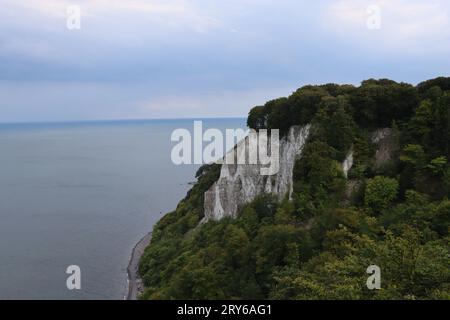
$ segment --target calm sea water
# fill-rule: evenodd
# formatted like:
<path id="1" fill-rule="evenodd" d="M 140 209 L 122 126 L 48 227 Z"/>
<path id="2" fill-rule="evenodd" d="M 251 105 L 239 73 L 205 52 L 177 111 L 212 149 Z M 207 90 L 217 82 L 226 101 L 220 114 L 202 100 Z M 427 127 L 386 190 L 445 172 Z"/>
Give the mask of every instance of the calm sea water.
<path id="1" fill-rule="evenodd" d="M 148 121 L 100 122 L 61 124 L 40 124 L 0 125 L 0 299 L 123 299 L 127 289 L 126 269 L 133 245 L 167 212 L 174 209 L 190 187 L 188 183 L 195 180 L 194 175 L 199 165 L 187 165 L 177 166 L 171 163 L 170 152 L 174 144 L 170 140 L 171 132 L 177 128 L 193 129 L 193 120 L 154 120 Z M 65 269 L 70 265 L 78 265 L 81 269 L 81 290 L 67 290 Z M 245 128 L 245 119 L 204 119 L 204 127 L 222 128 Z"/>

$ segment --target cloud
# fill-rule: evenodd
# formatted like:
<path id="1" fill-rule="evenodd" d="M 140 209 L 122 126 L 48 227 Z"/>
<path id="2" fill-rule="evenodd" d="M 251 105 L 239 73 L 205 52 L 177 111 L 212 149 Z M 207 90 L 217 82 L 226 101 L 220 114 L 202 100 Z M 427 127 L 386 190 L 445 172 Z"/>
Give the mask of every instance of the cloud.
<path id="1" fill-rule="evenodd" d="M 25 55 L 23 56 L 42 58 L 48 57 L 50 49 L 46 43 L 41 41 L 34 40 L 28 41 L 15 38 L 16 39 L 11 39 L 4 42 L 0 45 L 0 49 L 3 55 L 12 55 Z"/>
<path id="2" fill-rule="evenodd" d="M 438 75 L 447 75 L 450 71 L 448 5 L 446 1 L 390 0 L 279 0 L 267 0 L 1 0 L 0 21 L 0 119 L 65 119 L 155 117 L 224 116 L 245 115 L 253 105 L 283 95 L 303 85 L 331 82 L 358 84 L 363 79 L 374 77 L 388 77 L 398 81 L 415 82 Z M 381 30 L 366 29 L 367 6 L 378 3 L 383 12 Z M 67 6 L 76 4 L 82 9 L 81 30 L 70 31 L 66 28 Z"/>
<path id="3" fill-rule="evenodd" d="M 350 42 L 357 42 L 378 51 L 397 51 L 403 55 L 405 49 L 412 53 L 420 53 L 433 51 L 438 52 L 450 52 L 450 46 L 450 6 L 447 1 L 437 0 L 422 1 L 418 0 L 379 0 L 375 1 L 347 0 L 339 0 L 324 6 L 323 24 L 327 30 Z M 367 27 L 367 21 L 375 13 L 367 10 L 371 6 L 379 7 L 380 19 L 380 30 L 372 30 Z"/>
<path id="4" fill-rule="evenodd" d="M 95 68 L 109 62 L 114 59 L 127 64 L 127 58 L 134 61 L 143 60 L 144 55 L 150 58 L 164 49 L 178 47 L 195 38 L 199 34 L 204 34 L 217 29 L 221 24 L 217 18 L 206 12 L 194 1 L 181 0 L 21 0 L 2 0 L 2 9 L 0 13 L 0 56 L 12 59 L 30 58 L 34 61 L 53 62 L 57 65 L 69 65 L 69 69 L 73 67 Z M 67 30 L 66 21 L 68 16 L 67 7 L 79 4 L 81 11 L 81 30 Z M 29 62 L 24 60 L 21 65 Z"/>
<path id="5" fill-rule="evenodd" d="M 260 90 L 247 90 L 241 91 L 237 90 L 233 91 L 229 90 L 219 90 L 212 92 L 208 92 L 201 94 L 189 94 L 183 93 L 178 96 L 169 95 L 149 99 L 142 102 L 136 103 L 136 111 L 138 117 L 161 117 L 165 118 L 190 117 L 200 117 L 204 116 L 211 117 L 239 117 L 246 116 L 252 107 L 263 104 L 267 101 L 275 97 L 286 96 L 292 93 L 295 88 L 292 87 L 288 88 L 279 88 Z"/>
<path id="6" fill-rule="evenodd" d="M 0 82 L 0 122 L 9 121 L 47 121 L 105 119 L 176 118 L 209 117 L 245 117 L 253 106 L 263 104 L 268 100 L 276 97 L 289 95 L 296 87 L 289 87 L 259 90 L 205 90 L 201 92 L 180 92 L 176 95 L 169 91 L 161 92 L 157 89 L 145 84 L 134 85 L 113 83 L 107 84 L 90 83 L 32 82 Z"/>
<path id="7" fill-rule="evenodd" d="M 202 12 L 201 8 L 194 6 L 192 1 L 182 0 L 82 0 L 75 1 L 71 0 L 2 0 L 2 6 L 22 16 L 20 25 L 26 25 L 27 19 L 37 18 L 43 20 L 48 19 L 61 25 L 61 27 L 66 26 L 60 22 L 67 18 L 67 8 L 76 5 L 81 8 L 82 15 L 82 19 L 93 20 L 98 19 L 102 23 L 107 23 L 109 28 L 126 28 L 129 26 L 158 24 L 173 27 L 186 28 L 190 30 L 203 31 L 214 27 L 219 24 L 218 20 Z M 32 21 L 27 27 L 32 28 L 40 27 Z M 95 33 L 95 29 L 90 31 Z"/>

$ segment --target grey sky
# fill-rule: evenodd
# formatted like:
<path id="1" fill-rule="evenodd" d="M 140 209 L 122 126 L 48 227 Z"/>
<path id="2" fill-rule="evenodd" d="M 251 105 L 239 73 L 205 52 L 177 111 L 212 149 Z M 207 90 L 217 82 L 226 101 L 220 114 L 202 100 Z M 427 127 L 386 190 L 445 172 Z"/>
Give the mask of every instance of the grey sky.
<path id="1" fill-rule="evenodd" d="M 412 83 L 450 73 L 450 2 L 443 0 L 337 0 L 333 1 L 263 0 L 70 0 L 0 0 L 0 122 L 110 119 L 233 116 L 245 116 L 250 108 L 269 99 L 287 95 L 301 85 L 331 82 L 356 84 L 365 79 L 385 77 Z M 67 7 L 71 5 L 79 5 L 82 12 L 80 30 L 67 30 Z M 377 5 L 381 10 L 381 30 L 367 29 L 368 10 L 369 5 Z"/>

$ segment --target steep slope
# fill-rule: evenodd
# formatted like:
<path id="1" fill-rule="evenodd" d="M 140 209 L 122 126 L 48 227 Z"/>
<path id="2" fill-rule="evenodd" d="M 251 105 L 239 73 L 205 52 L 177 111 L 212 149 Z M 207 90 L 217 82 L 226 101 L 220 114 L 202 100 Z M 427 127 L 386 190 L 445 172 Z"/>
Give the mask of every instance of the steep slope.
<path id="1" fill-rule="evenodd" d="M 235 217 L 240 209 L 245 205 L 264 193 L 273 194 L 280 200 L 287 195 L 291 197 L 293 190 L 293 170 L 295 162 L 300 156 L 309 134 L 310 126 L 308 125 L 302 127 L 298 126 L 291 127 L 286 135 L 280 139 L 279 154 L 279 170 L 277 174 L 269 176 L 264 176 L 260 174 L 261 164 L 223 164 L 221 168 L 220 176 L 218 180 L 205 194 L 204 209 L 205 221 L 212 219 L 219 220 L 225 216 Z M 248 144 L 248 137 L 240 143 Z M 236 148 L 245 153 L 245 149 Z M 235 150 L 231 150 L 230 153 L 235 153 Z"/>
<path id="2" fill-rule="evenodd" d="M 143 255 L 139 269 L 146 287 L 143 299 L 450 299 L 450 126 L 450 78 L 439 78 L 414 86 L 385 79 L 364 81 L 359 87 L 344 85 L 305 86 L 289 96 L 252 109 L 248 119 L 249 127 L 255 129 L 279 129 L 284 133 L 280 150 L 280 171 L 272 177 L 260 176 L 258 166 L 209 165 L 199 170 L 197 183 L 175 210 L 161 219 L 154 228 L 152 242 Z M 382 286 L 380 290 L 369 290 L 367 286 L 367 267 L 376 264 L 382 272 Z"/>

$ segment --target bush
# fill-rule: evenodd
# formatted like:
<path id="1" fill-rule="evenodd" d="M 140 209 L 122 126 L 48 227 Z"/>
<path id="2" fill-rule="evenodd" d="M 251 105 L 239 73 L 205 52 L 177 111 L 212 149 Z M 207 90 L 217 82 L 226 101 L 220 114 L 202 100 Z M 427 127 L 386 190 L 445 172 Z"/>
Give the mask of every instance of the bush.
<path id="1" fill-rule="evenodd" d="M 372 212 L 378 214 L 382 211 L 388 208 L 397 197 L 399 186 L 398 181 L 394 179 L 381 176 L 377 176 L 368 181 L 366 187 L 364 198 L 365 206 Z"/>

